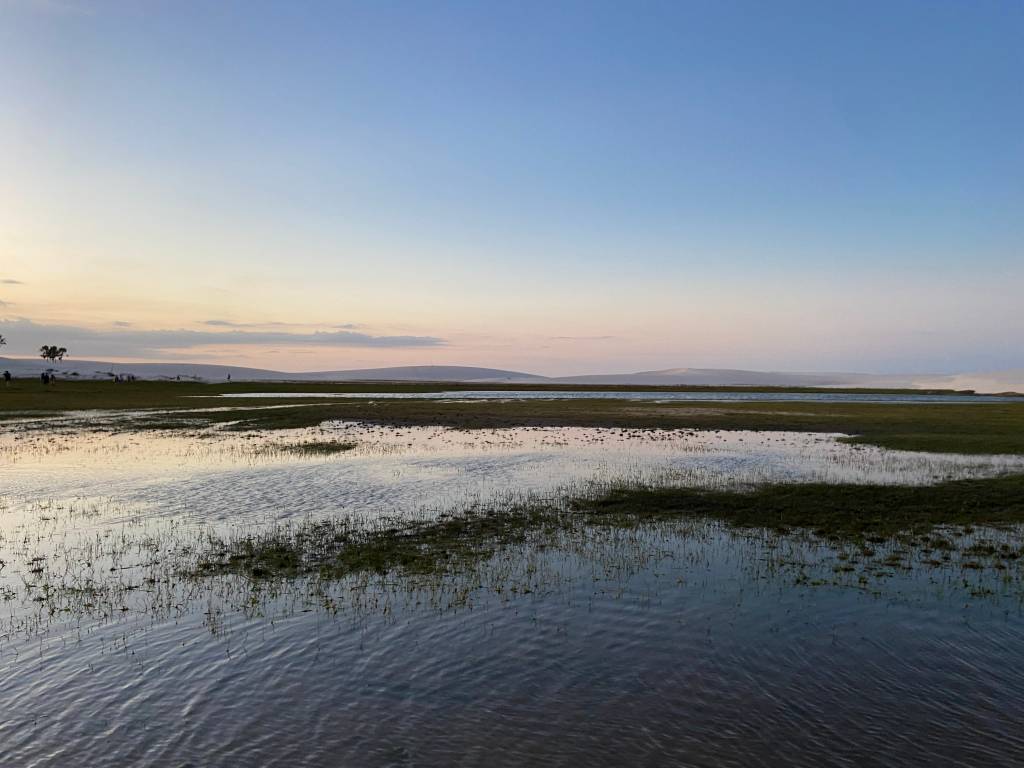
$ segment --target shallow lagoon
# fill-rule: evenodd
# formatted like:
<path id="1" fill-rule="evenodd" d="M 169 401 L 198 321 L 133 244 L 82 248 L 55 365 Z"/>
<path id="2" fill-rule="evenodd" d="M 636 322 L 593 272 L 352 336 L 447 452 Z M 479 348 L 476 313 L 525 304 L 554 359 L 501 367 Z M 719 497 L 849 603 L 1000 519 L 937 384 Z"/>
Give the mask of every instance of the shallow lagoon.
<path id="1" fill-rule="evenodd" d="M 680 483 L 705 487 L 802 481 L 920 483 L 1022 470 L 1021 458 L 936 456 L 844 445 L 829 435 L 533 428 L 465 432 L 434 427 L 397 429 L 349 424 L 271 433 L 106 431 L 70 420 L 44 431 L 9 426 L 0 439 L 0 591 L 0 712 L 0 765 L 163 764 L 229 765 L 288 761 L 314 765 L 580 764 L 799 765 L 1019 764 L 1024 758 L 1024 624 L 1020 570 L 966 570 L 957 558 L 935 568 L 910 559 L 899 568 L 848 570 L 843 551 L 810 538 L 730 531 L 713 522 L 689 521 L 624 530 L 595 528 L 503 550 L 469 571 L 423 580 L 367 576 L 324 585 L 307 579 L 261 585 L 236 576 L 193 581 L 175 575 L 172 555 L 201 540 L 210 529 L 252 528 L 319 515 L 425 517 L 465 504 L 579 492 L 615 481 Z M 356 448 L 329 456 L 298 455 L 283 446 L 326 439 L 355 443 Z"/>
<path id="2" fill-rule="evenodd" d="M 140 431 L 86 428 L 78 417 L 63 422 L 56 419 L 47 430 L 27 429 L 12 423 L 0 436 L 0 460 L 4 473 L 3 493 L 12 505 L 44 499 L 111 498 L 140 505 L 162 516 L 180 513 L 199 520 L 238 520 L 240 516 L 297 517 L 310 514 L 420 515 L 509 496 L 551 495 L 621 482 L 675 484 L 695 487 L 722 488 L 781 482 L 842 482 L 915 485 L 1024 470 L 1024 458 L 1016 456 L 972 456 L 895 451 L 838 442 L 837 436 L 811 433 L 550 427 L 462 430 L 439 427 L 391 427 L 338 422 L 311 429 L 235 433 L 218 427 L 184 431 Z M 330 440 L 354 445 L 353 450 L 329 457 L 307 457 L 285 448 Z"/>

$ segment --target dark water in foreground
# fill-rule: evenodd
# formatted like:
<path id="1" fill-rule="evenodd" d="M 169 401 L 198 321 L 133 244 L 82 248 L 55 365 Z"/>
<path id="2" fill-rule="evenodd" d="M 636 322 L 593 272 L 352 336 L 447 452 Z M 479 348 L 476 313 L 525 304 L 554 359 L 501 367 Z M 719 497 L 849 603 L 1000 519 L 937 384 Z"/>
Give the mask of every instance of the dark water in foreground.
<path id="1" fill-rule="evenodd" d="M 711 529 L 687 533 L 614 532 L 588 554 L 522 552 L 501 557 L 463 583 L 484 585 L 466 595 L 450 586 L 417 591 L 392 584 L 357 588 L 359 608 L 313 609 L 298 594 L 236 596 L 237 603 L 199 594 L 183 601 L 171 617 L 115 619 L 98 627 L 67 625 L 41 639 L 4 643 L 0 669 L 0 764 L 7 766 L 134 765 L 652 765 L 737 766 L 776 765 L 1022 765 L 1024 758 L 1024 624 L 1018 597 L 970 594 L 958 573 L 912 571 L 862 589 L 855 580 L 812 587 L 797 585 L 782 560 L 807 558 L 809 551 Z"/>

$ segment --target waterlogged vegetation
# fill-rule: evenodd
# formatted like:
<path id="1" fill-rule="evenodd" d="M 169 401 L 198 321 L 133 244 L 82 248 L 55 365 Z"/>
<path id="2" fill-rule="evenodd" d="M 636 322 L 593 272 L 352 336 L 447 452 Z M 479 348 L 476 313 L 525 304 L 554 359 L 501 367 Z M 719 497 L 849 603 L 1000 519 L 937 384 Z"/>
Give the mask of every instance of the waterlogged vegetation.
<path id="1" fill-rule="evenodd" d="M 229 764 L 281 761 L 306 746 L 300 735 L 315 727 L 324 752 L 310 764 L 443 764 L 463 754 L 488 754 L 497 765 L 537 762 L 556 749 L 565 762 L 595 762 L 593 739 L 577 740 L 581 713 L 607 719 L 606 764 L 658 759 L 723 764 L 715 734 L 736 726 L 738 712 L 759 724 L 743 738 L 727 740 L 729 761 L 820 765 L 841 748 L 856 763 L 871 753 L 895 765 L 983 755 L 988 765 L 1024 760 L 1019 707 L 1020 632 L 1024 630 L 1024 462 L 1012 429 L 1021 415 L 1014 404 L 881 406 L 746 403 L 717 408 L 599 401 L 464 404 L 461 427 L 449 403 L 408 400 L 250 407 L 151 405 L 10 418 L 0 430 L 0 667 L 7 682 L 0 694 L 0 764 L 57 764 L 72 751 L 86 761 Z M 795 419 L 821 427 L 792 431 L 740 430 L 750 422 L 782 424 Z M 182 740 L 152 738 L 181 720 L 181 713 L 198 712 Z M 941 452 L 909 452 L 882 447 L 888 441 L 946 446 Z M 695 430 L 692 419 L 736 419 L 732 425 Z M 655 744 L 638 736 L 653 725 L 670 737 Z M 907 743 L 880 738 L 896 723 Z M 350 411 L 377 415 L 353 421 L 333 419 Z M 111 722 L 124 729 L 116 739 L 101 736 Z M 843 710 L 840 726 L 820 714 Z M 863 430 L 825 430 L 841 421 Z M 828 739 L 805 737 L 832 726 Z M 970 668 L 971 690 L 958 684 Z"/>
<path id="2" fill-rule="evenodd" d="M 358 614 L 386 607 L 402 596 L 445 610 L 478 603 L 490 594 L 509 596 L 558 592 L 585 573 L 599 583 L 638 573 L 684 541 L 691 550 L 706 545 L 756 553 L 750 572 L 780 585 L 853 589 L 898 598 L 908 577 L 964 599 L 1002 597 L 1024 604 L 1024 540 L 1020 477 L 988 481 L 962 481 L 899 491 L 906 508 L 895 522 L 883 513 L 893 498 L 875 486 L 791 487 L 729 492 L 618 487 L 598 496 L 557 502 L 536 500 L 441 514 L 432 520 L 356 517 L 305 518 L 280 524 L 197 525 L 181 520 L 159 522 L 111 502 L 40 503 L 21 513 L 21 525 L 9 527 L 2 542 L 6 555 L 0 600 L 14 609 L 4 622 L 6 643 L 16 635 L 38 636 L 61 626 L 181 618 L 206 605 L 204 623 L 217 634 L 227 613 L 255 616 L 312 609 Z M 961 503 L 980 489 L 988 510 L 981 516 L 964 511 Z M 539 567 L 538 560 L 561 562 L 571 557 L 574 568 Z"/>
<path id="3" fill-rule="evenodd" d="M 997 572 L 1017 583 L 1024 516 L 1024 459 L 902 453 L 838 443 L 831 437 L 793 433 L 538 427 L 480 430 L 347 423 L 297 431 L 239 431 L 215 427 L 127 432 L 106 422 L 90 433 L 76 415 L 44 432 L 25 424 L 0 445 L 0 457 L 38 477 L 39 483 L 14 485 L 17 525 L 7 527 L 6 545 L 36 541 L 7 563 L 7 575 L 18 574 L 34 601 L 61 612 L 116 603 L 98 596 L 124 589 L 123 572 L 150 571 L 134 590 L 185 582 L 202 595 L 211 579 L 230 576 L 253 582 L 311 579 L 320 584 L 358 578 L 455 580 L 512 549 L 566 546 L 573 538 L 592 541 L 596 533 L 666 525 L 684 531 L 713 525 L 724 531 L 814 542 L 815 550 L 839 572 L 881 573 L 910 563 Z M 113 503 L 36 501 L 40 492 L 62 494 L 50 470 L 78 466 L 83 475 L 67 478 L 68 492 L 100 483 L 123 496 Z M 163 515 L 183 496 L 193 503 L 168 519 Z M 10 601 L 19 593 L 16 579 L 6 584 Z M 163 485 L 152 483 L 156 468 L 167 477 Z M 63 520 L 58 537 L 53 520 Z"/>
<path id="4" fill-rule="evenodd" d="M 577 499 L 561 504 L 519 504 L 497 509 L 463 511 L 426 522 L 379 521 L 370 529 L 344 520 L 317 520 L 228 539 L 213 538 L 189 575 L 240 574 L 259 579 L 310 575 L 326 579 L 340 579 L 365 572 L 419 576 L 467 567 L 524 541 L 542 542 L 556 533 L 591 531 L 595 528 L 627 528 L 669 522 L 718 522 L 737 529 L 764 530 L 778 536 L 808 536 L 846 552 L 840 570 L 854 570 L 852 563 L 861 561 L 865 568 L 907 567 L 908 557 L 935 566 L 950 562 L 952 553 L 960 553 L 959 565 L 966 568 L 1006 570 L 1017 565 L 1024 552 L 1024 540 L 1013 535 L 1024 522 L 1024 476 L 964 481 L 910 488 L 855 485 L 800 485 L 740 491 L 714 491 L 677 488 L 616 488 L 598 497 Z M 988 538 L 998 531 L 998 541 Z M 977 527 L 986 533 L 974 536 Z"/>
<path id="5" fill-rule="evenodd" d="M 67 381 L 48 389 L 22 379 L 0 397 L 0 419 L 22 419 L 73 411 L 122 412 L 117 424 L 130 429 L 186 429 L 217 424 L 236 431 L 310 428 L 328 421 L 359 421 L 391 426 L 444 426 L 462 429 L 491 429 L 521 426 L 725 430 L 800 431 L 847 435 L 846 441 L 903 450 L 984 454 L 1024 454 L 1024 397 L 1018 402 L 985 403 L 939 404 L 764 402 L 643 402 L 603 399 L 458 402 L 413 399 L 277 400 L 269 407 L 265 398 L 234 398 L 226 406 L 220 395 L 253 392 L 253 384 L 240 383 L 211 385 L 192 382 L 135 382 L 124 386 L 101 382 Z M 410 394 L 465 389 L 502 391 L 499 385 L 352 383 L 259 383 L 261 392 L 343 393 L 396 392 Z M 567 387 L 516 385 L 516 389 L 560 391 Z M 595 392 L 608 392 L 610 388 L 594 387 Z M 905 395 L 916 391 L 892 390 Z"/>
<path id="6" fill-rule="evenodd" d="M 301 442 L 268 445 L 266 450 L 272 453 L 277 452 L 308 456 L 328 456 L 353 450 L 357 447 L 357 443 L 334 440 L 309 440 Z"/>
<path id="7" fill-rule="evenodd" d="M 493 429 L 519 426 L 786 431 L 845 433 L 848 441 L 897 449 L 957 453 L 1024 453 L 1024 403 L 1004 405 L 928 405 L 779 403 L 651 403 L 605 400 L 548 401 L 463 403 L 420 400 L 384 400 L 367 402 L 353 401 L 189 413 L 182 418 L 229 424 L 230 429 L 285 429 L 312 426 L 331 420 L 357 420 L 395 426 L 446 426 L 463 429 Z M 174 424 L 167 415 L 161 415 L 156 423 L 165 428 Z M 144 415 L 135 422 L 139 427 L 147 425 Z"/>
<path id="8" fill-rule="evenodd" d="M 128 591 L 159 598 L 145 606 L 179 604 L 184 584 L 188 595 L 206 595 L 217 580 L 234 579 L 253 585 L 312 580 L 319 596 L 327 584 L 370 579 L 455 582 L 512 551 L 562 549 L 579 552 L 609 532 L 663 526 L 682 532 L 715 527 L 745 537 L 755 532 L 773 542 L 802 541 L 837 573 L 881 574 L 913 564 L 993 572 L 1017 585 L 1024 506 L 1024 459 L 898 453 L 836 442 L 834 437 L 800 433 L 541 427 L 469 430 L 346 423 L 293 431 L 236 430 L 198 422 L 185 429 L 131 431 L 109 421 L 74 415 L 41 428 L 28 422 L 11 423 L 0 445 L 0 460 L 20 470 L 9 487 L 3 532 L 5 600 L 37 604 L 56 616 L 100 609 L 105 616 L 131 610 Z M 801 557 L 800 579 L 811 560 Z"/>
<path id="9" fill-rule="evenodd" d="M 616 490 L 598 499 L 580 502 L 575 508 L 594 516 L 625 521 L 652 519 L 681 515 L 714 518 L 742 528 L 766 528 L 782 534 L 797 530 L 810 531 L 816 536 L 843 543 L 857 543 L 902 537 L 926 537 L 938 526 L 1006 526 L 1024 523 L 1024 475 L 1014 475 L 982 480 L 964 480 L 914 487 L 837 484 L 801 484 L 768 486 L 749 491 L 712 491 L 681 488 L 652 488 Z M 929 540 L 924 538 L 917 542 L 926 545 Z"/>

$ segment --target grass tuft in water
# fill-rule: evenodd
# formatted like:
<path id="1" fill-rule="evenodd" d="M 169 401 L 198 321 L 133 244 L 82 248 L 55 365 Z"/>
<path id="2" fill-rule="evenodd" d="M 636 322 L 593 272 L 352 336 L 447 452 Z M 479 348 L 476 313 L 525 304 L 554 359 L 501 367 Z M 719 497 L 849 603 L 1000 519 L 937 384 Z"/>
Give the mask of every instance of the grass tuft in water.
<path id="1" fill-rule="evenodd" d="M 679 488 L 624 487 L 562 505 L 550 503 L 520 503 L 497 509 L 475 509 L 425 522 L 384 522 L 370 529 L 343 519 L 328 519 L 275 528 L 229 540 L 213 539 L 209 550 L 199 558 L 195 575 L 242 574 L 258 579 L 314 575 L 333 580 L 364 572 L 422 575 L 462 570 L 508 546 L 538 540 L 544 535 L 590 527 L 629 528 L 644 524 L 687 519 L 711 519 L 736 528 L 769 530 L 780 535 L 799 532 L 853 548 L 867 559 L 875 554 L 870 545 L 896 541 L 924 552 L 949 550 L 954 545 L 942 532 L 957 526 L 961 533 L 971 533 L 975 524 L 992 527 L 1024 524 L 1024 475 L 992 479 L 956 481 L 925 487 L 826 485 L 768 486 L 749 491 L 710 491 Z M 1016 560 L 1021 553 L 980 543 L 968 554 Z M 903 562 L 902 556 L 886 564 L 895 567 Z"/>
<path id="2" fill-rule="evenodd" d="M 280 452 L 306 456 L 328 456 L 353 450 L 357 447 L 357 443 L 334 440 L 325 440 L 321 441 L 311 441 L 287 444 L 279 444 L 271 446 L 267 451 L 274 452 Z"/>

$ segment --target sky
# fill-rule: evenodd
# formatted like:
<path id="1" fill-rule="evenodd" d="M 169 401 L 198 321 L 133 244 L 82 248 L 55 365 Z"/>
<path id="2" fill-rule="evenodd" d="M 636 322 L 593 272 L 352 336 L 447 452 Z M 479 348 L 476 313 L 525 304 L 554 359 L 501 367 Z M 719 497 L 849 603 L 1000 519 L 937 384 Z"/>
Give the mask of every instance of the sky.
<path id="1" fill-rule="evenodd" d="M 41 344 L 58 344 L 80 359 L 214 362 L 296 371 L 404 365 L 481 365 L 559 376 L 697 366 L 808 371 L 947 372 L 1024 369 L 1024 3 L 1007 0 L 700 2 L 298 2 L 150 0 L 0 0 L 0 329 L 8 356 L 31 356 Z"/>

